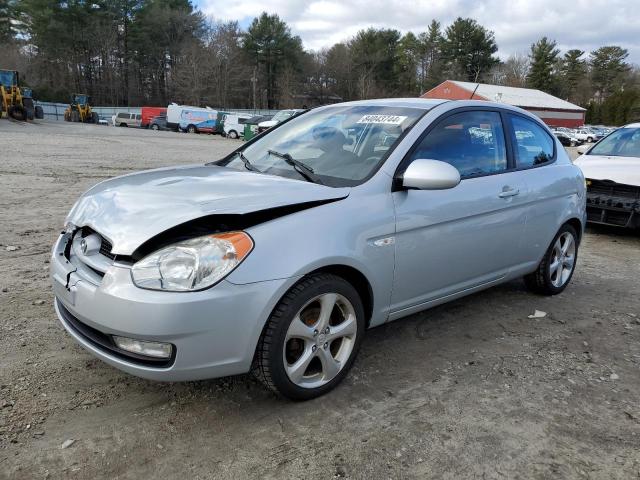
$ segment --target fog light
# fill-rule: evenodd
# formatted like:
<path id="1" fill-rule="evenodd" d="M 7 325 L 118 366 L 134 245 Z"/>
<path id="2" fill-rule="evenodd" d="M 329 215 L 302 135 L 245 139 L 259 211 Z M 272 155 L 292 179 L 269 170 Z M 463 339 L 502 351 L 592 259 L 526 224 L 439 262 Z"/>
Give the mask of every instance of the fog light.
<path id="1" fill-rule="evenodd" d="M 113 339 L 117 347 L 123 350 L 133 353 L 158 358 L 170 358 L 172 354 L 172 345 L 168 343 L 143 341 L 114 335 Z"/>

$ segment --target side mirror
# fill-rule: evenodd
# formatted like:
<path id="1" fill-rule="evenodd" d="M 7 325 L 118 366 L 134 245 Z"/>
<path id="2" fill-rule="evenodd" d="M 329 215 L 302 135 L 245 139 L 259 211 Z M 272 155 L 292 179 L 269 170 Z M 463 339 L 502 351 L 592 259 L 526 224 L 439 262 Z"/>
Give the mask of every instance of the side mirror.
<path id="1" fill-rule="evenodd" d="M 407 189 L 434 190 L 450 189 L 458 185 L 461 180 L 459 171 L 454 167 L 448 163 L 436 160 L 422 159 L 415 159 L 407 168 L 402 176 L 402 186 Z"/>
<path id="2" fill-rule="evenodd" d="M 577 148 L 577 150 L 578 154 L 582 155 L 586 153 L 589 148 L 587 145 L 582 145 Z"/>

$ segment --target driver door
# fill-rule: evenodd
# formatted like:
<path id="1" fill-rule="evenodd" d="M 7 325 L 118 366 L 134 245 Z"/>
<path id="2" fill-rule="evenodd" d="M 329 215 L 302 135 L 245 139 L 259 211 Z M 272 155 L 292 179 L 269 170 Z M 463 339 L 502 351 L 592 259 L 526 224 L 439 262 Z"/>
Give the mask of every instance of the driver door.
<path id="1" fill-rule="evenodd" d="M 400 190 L 393 193 L 396 218 L 396 250 L 394 286 L 392 296 L 391 319 L 416 311 L 449 296 L 498 281 L 506 276 L 510 268 L 518 262 L 518 249 L 521 242 L 525 223 L 524 203 L 527 193 L 522 173 L 511 169 L 502 119 L 499 112 L 473 109 L 448 115 L 418 141 L 409 154 L 408 162 L 419 158 L 445 161 L 459 170 L 462 180 L 458 186 L 445 190 Z"/>

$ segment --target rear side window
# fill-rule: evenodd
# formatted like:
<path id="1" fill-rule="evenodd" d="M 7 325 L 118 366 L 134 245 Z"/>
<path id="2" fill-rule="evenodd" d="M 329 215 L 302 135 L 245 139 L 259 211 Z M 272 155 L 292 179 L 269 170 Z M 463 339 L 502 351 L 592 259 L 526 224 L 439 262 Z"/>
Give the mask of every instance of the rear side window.
<path id="1" fill-rule="evenodd" d="M 129 118 L 129 114 L 127 113 L 120 113 L 116 116 L 119 118 L 127 119 Z"/>
<path id="2" fill-rule="evenodd" d="M 539 125 L 533 121 L 519 116 L 514 116 L 510 116 L 514 134 L 514 147 L 516 159 L 516 164 L 518 168 L 527 168 L 546 163 L 552 161 L 554 157 L 554 142 L 550 135 Z"/>
<path id="3" fill-rule="evenodd" d="M 461 177 L 466 177 L 499 173 L 507 170 L 507 160 L 505 144 L 505 138 L 500 114 L 496 112 L 478 111 L 469 111 L 451 115 L 438 123 L 420 142 L 409 160 L 421 159 L 440 160 L 450 164 L 459 170 Z"/>

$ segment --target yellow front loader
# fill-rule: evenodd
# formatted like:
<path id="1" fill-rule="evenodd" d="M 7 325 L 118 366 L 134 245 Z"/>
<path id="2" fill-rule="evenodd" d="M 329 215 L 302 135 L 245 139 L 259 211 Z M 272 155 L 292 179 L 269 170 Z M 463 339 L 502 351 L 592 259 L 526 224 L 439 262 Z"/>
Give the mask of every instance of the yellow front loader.
<path id="1" fill-rule="evenodd" d="M 0 118 L 5 115 L 16 120 L 23 121 L 27 119 L 27 112 L 23 103 L 23 98 L 22 93 L 19 87 L 19 76 L 17 71 L 7 70 L 0 70 L 0 93 L 1 101 Z"/>
<path id="2" fill-rule="evenodd" d="M 84 94 L 73 94 L 71 98 L 70 104 L 64 112 L 64 120 L 70 122 L 94 123 L 98 123 L 99 119 L 97 112 L 93 112 L 89 103 L 90 99 L 88 95 Z"/>

